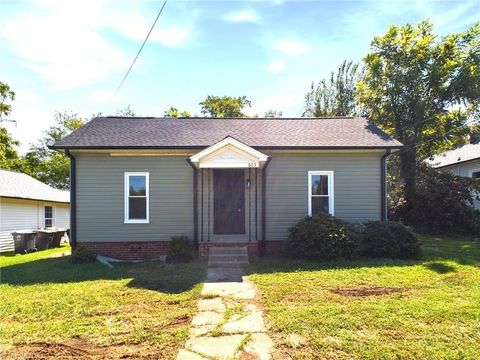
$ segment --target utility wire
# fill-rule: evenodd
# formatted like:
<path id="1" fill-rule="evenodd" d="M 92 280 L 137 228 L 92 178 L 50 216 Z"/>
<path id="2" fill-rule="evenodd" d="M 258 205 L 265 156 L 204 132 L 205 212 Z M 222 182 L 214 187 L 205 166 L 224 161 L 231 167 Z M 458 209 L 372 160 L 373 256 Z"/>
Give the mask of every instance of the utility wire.
<path id="1" fill-rule="evenodd" d="M 133 67 L 137 60 L 147 41 L 157 22 L 159 18 L 162 13 L 165 6 L 168 0 L 165 0 L 161 8 L 158 13 L 156 18 L 142 44 L 133 61 L 129 68 L 115 92 L 114 95 L 115 96 L 123 85 Z"/>

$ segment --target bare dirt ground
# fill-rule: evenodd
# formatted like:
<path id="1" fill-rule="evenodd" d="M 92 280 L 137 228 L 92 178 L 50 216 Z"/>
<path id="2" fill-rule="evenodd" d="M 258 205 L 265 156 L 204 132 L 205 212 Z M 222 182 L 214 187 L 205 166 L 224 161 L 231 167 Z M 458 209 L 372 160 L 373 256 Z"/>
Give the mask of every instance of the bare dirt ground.
<path id="1" fill-rule="evenodd" d="M 159 349 L 152 346 L 142 345 L 124 345 L 100 347 L 81 341 L 76 341 L 68 344 L 52 343 L 34 343 L 12 346 L 8 346 L 0 347 L 0 358 L 5 360 L 22 359 L 28 360 L 51 359 L 126 359 L 132 360 L 157 359 L 163 359 L 174 358 L 177 349 Z"/>

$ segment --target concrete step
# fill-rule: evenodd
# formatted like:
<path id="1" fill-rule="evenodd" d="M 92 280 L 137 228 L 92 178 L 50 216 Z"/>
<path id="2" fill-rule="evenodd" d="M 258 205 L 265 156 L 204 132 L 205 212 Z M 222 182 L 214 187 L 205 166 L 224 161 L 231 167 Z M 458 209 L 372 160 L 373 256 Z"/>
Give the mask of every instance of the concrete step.
<path id="1" fill-rule="evenodd" d="M 248 265 L 249 264 L 247 260 L 247 262 L 233 262 L 215 261 L 209 261 L 208 264 L 209 267 L 216 268 L 242 268 Z"/>
<path id="2" fill-rule="evenodd" d="M 247 248 L 245 247 L 210 247 L 209 250 L 209 254 L 218 255 L 248 255 Z"/>
<path id="3" fill-rule="evenodd" d="M 225 254 L 210 254 L 209 257 L 209 261 L 213 261 L 234 262 L 248 262 L 248 255 L 246 254 L 239 255 Z"/>

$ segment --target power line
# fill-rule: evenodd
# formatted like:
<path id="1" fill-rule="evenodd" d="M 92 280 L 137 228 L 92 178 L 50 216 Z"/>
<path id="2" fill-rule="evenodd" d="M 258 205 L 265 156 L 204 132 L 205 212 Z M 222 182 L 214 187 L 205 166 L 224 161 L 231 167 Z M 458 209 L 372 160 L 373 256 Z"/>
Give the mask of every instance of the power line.
<path id="1" fill-rule="evenodd" d="M 142 44 L 133 61 L 129 68 L 115 92 L 114 95 L 115 96 L 123 85 L 125 81 L 137 60 L 147 41 L 157 22 L 159 18 L 162 13 L 165 6 L 168 0 L 165 0 L 161 8 L 158 13 L 156 18 Z"/>

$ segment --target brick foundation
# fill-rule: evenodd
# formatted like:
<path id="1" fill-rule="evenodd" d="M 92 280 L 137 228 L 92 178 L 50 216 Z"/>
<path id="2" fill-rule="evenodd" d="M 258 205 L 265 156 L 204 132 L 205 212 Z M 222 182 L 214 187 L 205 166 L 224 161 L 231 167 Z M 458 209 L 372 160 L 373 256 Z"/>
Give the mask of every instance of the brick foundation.
<path id="1" fill-rule="evenodd" d="M 128 260 L 133 260 L 152 259 L 159 258 L 160 256 L 168 254 L 169 245 L 169 241 L 139 241 L 137 242 L 81 242 L 77 243 L 77 246 L 84 246 L 96 253 L 97 255 L 101 255 L 117 259 Z"/>
<path id="2" fill-rule="evenodd" d="M 76 246 L 85 246 L 97 254 L 117 259 L 130 260 L 155 259 L 168 254 L 169 245 L 169 241 L 128 241 L 126 242 L 79 242 Z M 249 260 L 254 261 L 258 258 L 259 252 L 259 242 L 253 242 L 249 243 L 241 242 L 230 242 L 226 243 L 208 242 L 199 243 L 199 255 L 200 259 L 204 260 L 208 259 L 209 247 L 246 247 L 248 252 Z M 267 255 L 278 254 L 283 246 L 284 241 L 270 240 L 265 243 L 265 250 Z"/>
<path id="3" fill-rule="evenodd" d="M 279 255 L 282 250 L 285 243 L 285 241 L 279 240 L 267 240 L 265 245 L 265 249 L 266 255 Z"/>

